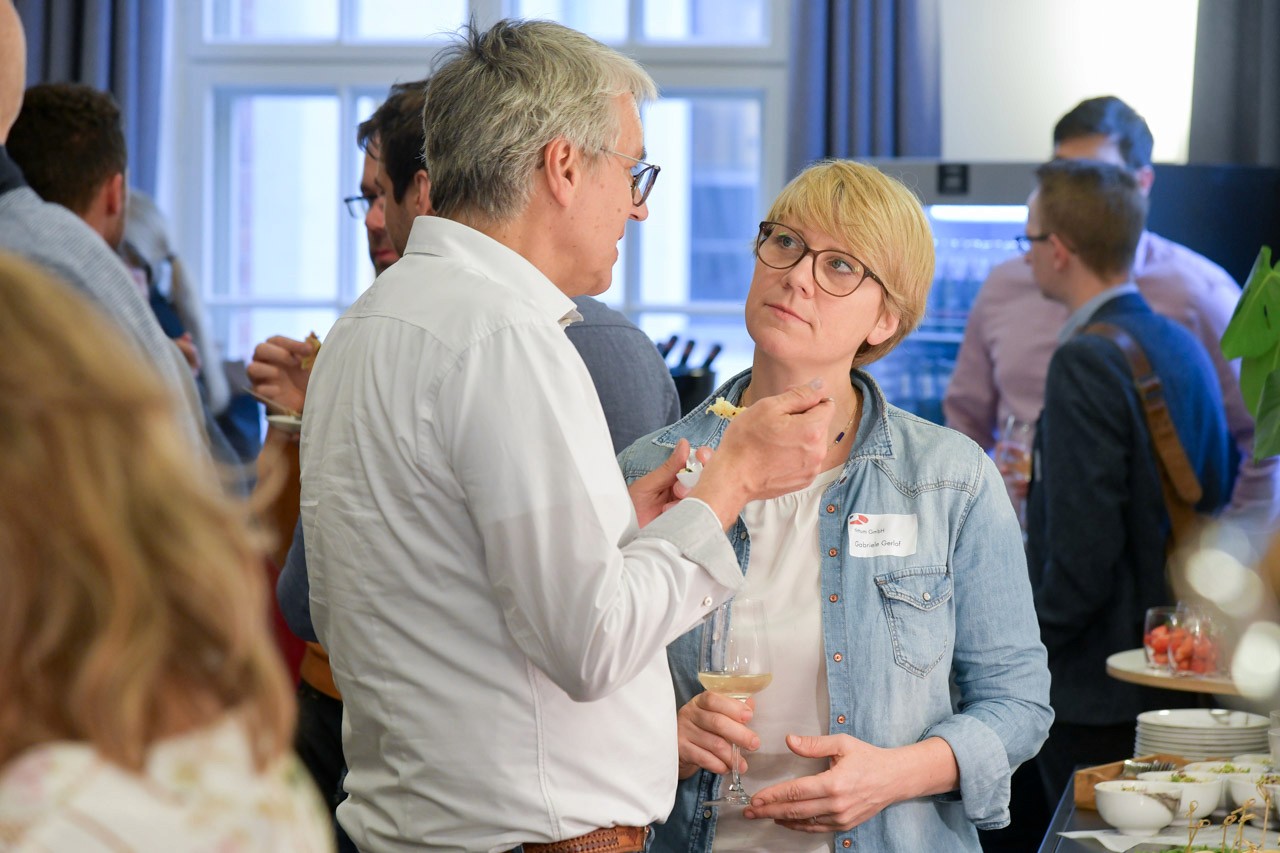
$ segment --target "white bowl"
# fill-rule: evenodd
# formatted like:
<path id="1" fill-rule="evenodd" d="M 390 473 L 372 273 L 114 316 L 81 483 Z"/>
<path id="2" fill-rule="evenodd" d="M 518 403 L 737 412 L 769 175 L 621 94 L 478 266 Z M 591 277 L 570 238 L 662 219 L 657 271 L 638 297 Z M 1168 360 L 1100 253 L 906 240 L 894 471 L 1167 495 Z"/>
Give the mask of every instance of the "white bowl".
<path id="1" fill-rule="evenodd" d="M 1249 754 L 1238 755 L 1231 758 L 1230 763 L 1237 765 L 1241 764 L 1260 765 L 1275 768 L 1276 766 L 1270 753 L 1247 753 Z"/>
<path id="2" fill-rule="evenodd" d="M 1098 812 L 1104 821 L 1125 835 L 1152 835 L 1175 820 L 1177 808 L 1181 800 L 1181 792 L 1175 783 L 1141 780 L 1113 780 L 1100 782 L 1095 785 L 1095 800 Z"/>
<path id="3" fill-rule="evenodd" d="M 1254 764 L 1244 763 L 1237 763 L 1233 761 L 1205 761 L 1189 763 L 1182 768 L 1184 773 L 1193 774 L 1216 774 L 1221 775 L 1257 773 L 1264 773 L 1270 771 L 1270 765 L 1265 763 Z"/>
<path id="4" fill-rule="evenodd" d="M 1166 782 L 1178 786 L 1181 793 L 1181 800 L 1176 818 L 1203 818 L 1209 815 L 1223 804 L 1225 795 L 1225 778 L 1233 778 L 1210 774 L 1187 774 L 1182 771 L 1152 771 L 1139 774 L 1138 779 L 1146 781 Z M 1195 812 L 1189 816 L 1188 812 L 1193 802 L 1196 804 Z M 1172 781 L 1175 775 L 1192 781 Z"/>
<path id="5" fill-rule="evenodd" d="M 1253 799 L 1258 813 L 1261 814 L 1263 803 L 1263 795 L 1259 788 L 1259 782 L 1264 774 L 1251 773 L 1225 776 L 1231 801 L 1230 808 L 1238 808 L 1249 799 Z M 1268 793 L 1270 797 L 1273 814 L 1280 815 L 1280 781 L 1262 785 Z M 1275 774 L 1267 774 L 1272 778 L 1277 778 Z"/>

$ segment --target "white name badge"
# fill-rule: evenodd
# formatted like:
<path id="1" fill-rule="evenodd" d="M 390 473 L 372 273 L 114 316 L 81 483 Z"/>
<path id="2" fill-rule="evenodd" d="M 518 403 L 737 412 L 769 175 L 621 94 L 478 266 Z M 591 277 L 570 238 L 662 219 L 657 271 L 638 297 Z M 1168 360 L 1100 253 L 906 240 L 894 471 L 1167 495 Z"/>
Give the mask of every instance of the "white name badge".
<path id="1" fill-rule="evenodd" d="M 854 512 L 848 519 L 849 543 L 849 552 L 852 557 L 907 556 L 914 555 L 917 549 L 918 519 L 916 514 L 885 514 L 871 515 Z"/>

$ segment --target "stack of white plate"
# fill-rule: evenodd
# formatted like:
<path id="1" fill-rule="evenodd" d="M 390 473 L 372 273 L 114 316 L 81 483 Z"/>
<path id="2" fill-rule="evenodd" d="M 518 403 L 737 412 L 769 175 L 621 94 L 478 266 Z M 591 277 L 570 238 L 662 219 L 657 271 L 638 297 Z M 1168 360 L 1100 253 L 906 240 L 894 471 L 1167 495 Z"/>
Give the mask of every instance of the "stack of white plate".
<path id="1" fill-rule="evenodd" d="M 1267 732 L 1270 724 L 1268 717 L 1241 711 L 1210 709 L 1175 709 L 1144 712 L 1138 716 L 1135 755 L 1162 753 L 1179 755 L 1191 761 L 1220 757 L 1228 758 L 1246 753 L 1265 753 L 1269 751 Z"/>

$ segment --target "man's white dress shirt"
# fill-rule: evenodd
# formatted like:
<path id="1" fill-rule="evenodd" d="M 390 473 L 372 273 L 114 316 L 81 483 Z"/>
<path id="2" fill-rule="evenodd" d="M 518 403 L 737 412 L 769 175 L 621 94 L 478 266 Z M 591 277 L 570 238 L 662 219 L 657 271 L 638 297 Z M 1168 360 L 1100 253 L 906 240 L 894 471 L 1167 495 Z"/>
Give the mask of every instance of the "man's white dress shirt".
<path id="1" fill-rule="evenodd" d="M 349 772 L 339 818 L 361 851 L 492 851 L 573 837 L 601 826 L 646 824 L 669 814 L 676 784 L 676 711 L 664 648 L 742 585 L 738 564 L 714 512 L 700 501 L 685 500 L 641 530 L 612 452 L 609 433 L 589 375 L 562 328 L 577 316 L 572 302 L 524 258 L 481 233 L 448 219 L 419 217 L 404 255 L 340 318 L 323 345 L 310 380 L 302 437 L 302 514 L 308 551 L 312 612 L 345 702 L 343 741 Z"/>

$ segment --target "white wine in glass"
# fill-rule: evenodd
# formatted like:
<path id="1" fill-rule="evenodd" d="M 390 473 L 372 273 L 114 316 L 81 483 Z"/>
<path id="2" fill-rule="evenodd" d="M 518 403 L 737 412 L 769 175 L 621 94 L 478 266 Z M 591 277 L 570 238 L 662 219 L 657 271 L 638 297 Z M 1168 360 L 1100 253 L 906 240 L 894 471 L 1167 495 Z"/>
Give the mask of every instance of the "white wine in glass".
<path id="1" fill-rule="evenodd" d="M 739 598 L 724 604 L 708 615 L 702 626 L 699 681 L 709 691 L 745 702 L 752 695 L 766 688 L 772 680 L 771 663 L 764 603 L 756 599 Z M 750 798 L 743 788 L 739 772 L 740 748 L 735 742 L 732 747 L 730 786 L 721 798 L 704 803 L 713 806 L 727 805 L 745 806 L 750 804 Z"/>

